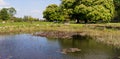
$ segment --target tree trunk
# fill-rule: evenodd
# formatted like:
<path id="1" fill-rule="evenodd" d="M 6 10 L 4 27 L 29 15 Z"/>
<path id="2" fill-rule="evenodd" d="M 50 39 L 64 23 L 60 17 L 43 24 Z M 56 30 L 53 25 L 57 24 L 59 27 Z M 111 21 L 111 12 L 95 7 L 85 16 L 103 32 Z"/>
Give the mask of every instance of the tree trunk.
<path id="1" fill-rule="evenodd" d="M 89 20 L 85 19 L 85 24 L 89 22 L 87 21 Z"/>
<path id="2" fill-rule="evenodd" d="M 79 19 L 76 19 L 76 23 L 80 23 Z"/>

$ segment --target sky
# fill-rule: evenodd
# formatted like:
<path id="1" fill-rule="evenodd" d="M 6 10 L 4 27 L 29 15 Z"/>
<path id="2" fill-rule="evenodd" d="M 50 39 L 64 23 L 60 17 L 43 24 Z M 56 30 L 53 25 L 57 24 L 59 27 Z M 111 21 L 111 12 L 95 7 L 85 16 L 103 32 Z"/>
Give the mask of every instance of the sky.
<path id="1" fill-rule="evenodd" d="M 36 18 L 43 19 L 43 14 L 42 14 L 46 7 L 50 4 L 55 4 L 59 5 L 61 3 L 60 0 L 0 0 L 0 10 L 2 8 L 6 8 L 13 7 L 17 10 L 17 14 L 14 16 L 18 17 L 22 17 L 28 15 L 26 16 L 31 16 Z"/>

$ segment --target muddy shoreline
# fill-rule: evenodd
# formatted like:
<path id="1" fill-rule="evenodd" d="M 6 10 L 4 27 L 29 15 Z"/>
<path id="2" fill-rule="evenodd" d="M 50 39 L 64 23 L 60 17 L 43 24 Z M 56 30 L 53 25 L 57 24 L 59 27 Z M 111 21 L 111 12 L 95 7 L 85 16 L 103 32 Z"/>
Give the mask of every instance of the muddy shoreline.
<path id="1" fill-rule="evenodd" d="M 94 32 L 96 31 L 92 32 L 94 31 L 90 32 L 78 31 L 72 31 L 74 32 L 70 31 L 72 32 L 68 31 L 45 31 L 36 33 L 32 34 L 35 36 L 39 36 L 44 37 L 56 39 L 56 38 L 61 39 L 94 39 L 96 42 L 100 42 L 104 44 L 115 46 L 116 48 L 120 48 L 120 43 L 118 42 L 120 42 L 117 38 L 119 38 L 119 36 L 116 36 L 112 34 L 114 33 L 111 34 L 107 33 L 101 34 L 101 32 Z M 116 39 L 113 40 L 113 38 L 116 38 Z M 112 35 L 112 39 L 111 37 Z M 111 32 L 110 31 L 110 33 L 111 33 Z"/>
<path id="2" fill-rule="evenodd" d="M 35 33 L 32 35 L 38 36 L 51 38 L 55 38 L 66 39 L 72 39 L 75 38 L 73 39 L 82 38 L 86 38 L 87 34 L 82 32 L 69 32 L 65 31 L 67 32 L 63 31 L 45 31 L 43 32 Z"/>

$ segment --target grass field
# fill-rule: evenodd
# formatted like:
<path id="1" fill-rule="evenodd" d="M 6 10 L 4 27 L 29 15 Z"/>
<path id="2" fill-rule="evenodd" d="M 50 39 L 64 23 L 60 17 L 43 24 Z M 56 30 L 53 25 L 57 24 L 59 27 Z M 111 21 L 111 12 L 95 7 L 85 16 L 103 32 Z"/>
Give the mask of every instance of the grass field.
<path id="1" fill-rule="evenodd" d="M 78 32 L 78 33 L 80 32 L 85 33 L 85 34 L 90 36 L 94 38 L 96 41 L 104 43 L 110 45 L 117 46 L 115 47 L 120 47 L 120 23 L 115 23 L 99 24 L 68 24 L 68 25 L 60 23 L 44 22 L 32 22 L 34 23 L 26 22 L 9 22 L 5 23 L 0 23 L 0 33 L 1 35 L 5 34 L 9 34 L 13 33 L 11 34 L 26 33 L 31 33 L 45 31 L 56 31 L 71 32 Z"/>

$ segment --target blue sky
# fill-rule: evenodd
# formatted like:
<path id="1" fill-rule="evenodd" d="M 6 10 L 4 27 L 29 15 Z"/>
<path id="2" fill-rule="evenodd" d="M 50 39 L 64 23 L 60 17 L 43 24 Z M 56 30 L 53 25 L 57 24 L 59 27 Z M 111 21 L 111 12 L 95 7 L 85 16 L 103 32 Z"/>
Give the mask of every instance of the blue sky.
<path id="1" fill-rule="evenodd" d="M 58 4 L 59 5 L 60 4 L 60 0 L 0 0 L 0 8 L 7 7 L 14 7 L 17 11 L 17 12 L 16 16 L 19 17 L 24 17 L 22 16 L 26 15 L 38 18 L 42 19 L 43 16 L 42 15 L 43 10 L 45 10 L 46 6 L 48 6 L 50 4 Z"/>

